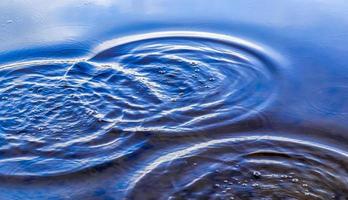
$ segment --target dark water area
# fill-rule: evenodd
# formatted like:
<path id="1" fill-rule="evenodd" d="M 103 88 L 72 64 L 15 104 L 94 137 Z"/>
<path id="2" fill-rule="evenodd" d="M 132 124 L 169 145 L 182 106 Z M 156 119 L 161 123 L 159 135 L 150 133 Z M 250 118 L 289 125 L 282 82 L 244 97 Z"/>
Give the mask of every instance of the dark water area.
<path id="1" fill-rule="evenodd" d="M 198 1 L 155 1 L 151 0 L 123 1 L 100 0 L 84 1 L 5 1 L 0 3 L 0 200 L 62 200 L 83 199 L 90 200 L 223 199 L 245 200 L 293 199 L 348 200 L 348 86 L 348 3 L 341 1 Z"/>

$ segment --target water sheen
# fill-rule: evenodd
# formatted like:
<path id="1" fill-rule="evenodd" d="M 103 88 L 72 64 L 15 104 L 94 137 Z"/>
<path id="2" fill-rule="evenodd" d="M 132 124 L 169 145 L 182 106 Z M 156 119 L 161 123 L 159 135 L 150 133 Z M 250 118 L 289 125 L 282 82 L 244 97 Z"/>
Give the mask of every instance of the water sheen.
<path id="1" fill-rule="evenodd" d="M 252 2 L 223 0 L 218 2 L 189 0 L 168 2 L 143 0 L 135 1 L 116 1 L 102 0 L 45 2 L 31 3 L 3 0 L 0 4 L 0 132 L 0 200 L 73 200 L 77 199 L 96 200 L 265 200 L 277 199 L 294 200 L 348 200 L 348 142 L 347 105 L 348 86 L 347 33 L 348 29 L 347 4 L 338 0 L 332 1 L 282 2 L 274 1 Z"/>

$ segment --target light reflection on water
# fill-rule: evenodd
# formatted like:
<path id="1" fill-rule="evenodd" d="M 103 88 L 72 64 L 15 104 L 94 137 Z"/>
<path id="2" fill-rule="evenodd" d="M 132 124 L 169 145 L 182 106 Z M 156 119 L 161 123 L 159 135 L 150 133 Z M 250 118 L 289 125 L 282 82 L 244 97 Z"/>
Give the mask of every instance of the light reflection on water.
<path id="1" fill-rule="evenodd" d="M 347 199 L 348 187 L 347 164 L 347 93 L 348 73 L 346 53 L 348 4 L 342 1 L 277 2 L 272 0 L 263 2 L 227 1 L 208 2 L 196 1 L 123 1 L 95 0 L 91 1 L 18 2 L 2 1 L 0 21 L 0 165 L 0 199 Z"/>

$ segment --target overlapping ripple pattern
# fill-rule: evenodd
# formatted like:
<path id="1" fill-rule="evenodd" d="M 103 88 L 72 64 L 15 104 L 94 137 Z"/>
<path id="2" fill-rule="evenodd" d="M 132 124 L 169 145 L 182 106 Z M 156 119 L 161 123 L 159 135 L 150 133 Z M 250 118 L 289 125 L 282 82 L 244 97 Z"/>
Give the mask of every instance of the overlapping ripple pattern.
<path id="1" fill-rule="evenodd" d="M 1 100 L 0 107 L 2 152 L 0 174 L 17 176 L 21 175 L 36 176 L 65 174 L 114 160 L 134 151 L 145 142 L 141 140 L 131 145 L 122 146 L 131 135 L 139 131 L 166 134 L 187 133 L 234 122 L 263 106 L 270 100 L 274 88 L 273 77 L 276 70 L 263 55 L 241 40 L 226 36 L 213 34 L 175 32 L 171 33 L 151 34 L 126 38 L 97 53 L 91 58 L 78 61 L 34 61 L 3 66 L 0 71 Z"/>
<path id="2" fill-rule="evenodd" d="M 272 99 L 275 86 L 274 82 L 277 76 L 277 69 L 269 58 L 256 46 L 240 39 L 216 34 L 189 32 L 171 32 L 167 33 L 148 34 L 117 40 L 101 46 L 105 46 L 103 50 L 92 58 L 93 62 L 104 63 L 111 68 L 114 64 L 123 75 L 131 79 L 126 83 L 128 87 L 118 87 L 128 97 L 127 102 L 132 102 L 138 108 L 124 110 L 125 116 L 131 116 L 136 122 L 134 126 L 129 127 L 130 130 L 147 130 L 181 132 L 205 129 L 238 120 L 254 111 L 259 110 Z M 128 125 L 132 121 L 126 120 Z"/>
<path id="3" fill-rule="evenodd" d="M 239 129 L 238 124 L 259 115 L 276 99 L 280 72 L 272 51 L 241 39 L 225 35 L 199 32 L 159 32 L 127 37 L 107 42 L 96 48 L 93 54 L 87 57 L 68 60 L 42 60 L 22 62 L 0 66 L 0 177 L 21 177 L 46 178 L 77 174 L 102 166 L 121 165 L 132 161 L 147 148 L 153 148 L 154 155 L 142 155 L 141 159 L 150 158 L 138 168 L 133 166 L 134 172 L 125 172 L 129 178 L 122 195 L 127 199 L 333 199 L 344 199 L 348 191 L 347 152 L 328 146 L 291 137 L 284 137 L 271 132 L 242 136 L 247 130 Z M 168 139 L 165 149 L 155 146 Z M 248 130 L 258 126 L 251 121 Z M 203 133 L 204 137 L 192 137 Z M 122 172 L 112 171 L 120 176 Z M 232 133 L 238 132 L 238 137 Z"/>

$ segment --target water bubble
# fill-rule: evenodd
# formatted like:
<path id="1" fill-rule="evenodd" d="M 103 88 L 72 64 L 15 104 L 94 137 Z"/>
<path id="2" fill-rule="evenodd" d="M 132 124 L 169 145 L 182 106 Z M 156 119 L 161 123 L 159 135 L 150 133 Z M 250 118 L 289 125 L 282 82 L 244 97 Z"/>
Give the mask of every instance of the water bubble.
<path id="1" fill-rule="evenodd" d="M 299 182 L 299 179 L 295 178 L 294 177 L 291 181 L 295 183 Z"/>
<path id="2" fill-rule="evenodd" d="M 257 171 L 253 171 L 253 177 L 257 179 L 261 177 L 261 172 Z"/>
<path id="3" fill-rule="evenodd" d="M 259 184 L 257 183 L 253 183 L 252 186 L 255 187 L 259 187 Z"/>
<path id="4" fill-rule="evenodd" d="M 281 177 L 282 178 L 286 179 L 287 177 L 288 179 L 288 175 L 286 175 L 282 174 Z"/>
<path id="5" fill-rule="evenodd" d="M 195 66 L 199 64 L 196 62 L 193 62 L 189 63 L 193 66 Z"/>

